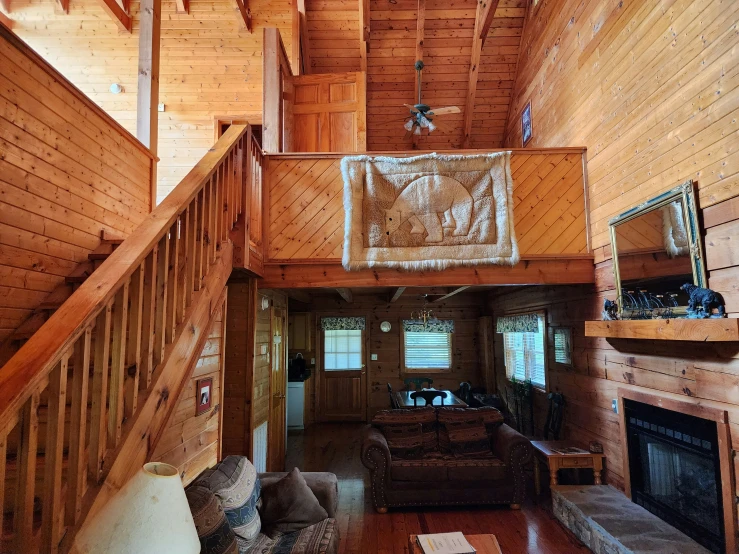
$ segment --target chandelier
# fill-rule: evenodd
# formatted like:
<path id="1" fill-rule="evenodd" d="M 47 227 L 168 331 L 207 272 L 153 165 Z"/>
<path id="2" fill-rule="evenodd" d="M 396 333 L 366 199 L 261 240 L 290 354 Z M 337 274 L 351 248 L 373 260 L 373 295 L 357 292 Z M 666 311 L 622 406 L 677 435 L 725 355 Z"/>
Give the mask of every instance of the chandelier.
<path id="1" fill-rule="evenodd" d="M 433 314 L 433 310 L 428 309 L 428 295 L 424 295 L 424 306 L 420 310 L 411 312 L 411 319 L 417 321 L 422 322 L 425 329 L 429 321 L 437 319 Z"/>

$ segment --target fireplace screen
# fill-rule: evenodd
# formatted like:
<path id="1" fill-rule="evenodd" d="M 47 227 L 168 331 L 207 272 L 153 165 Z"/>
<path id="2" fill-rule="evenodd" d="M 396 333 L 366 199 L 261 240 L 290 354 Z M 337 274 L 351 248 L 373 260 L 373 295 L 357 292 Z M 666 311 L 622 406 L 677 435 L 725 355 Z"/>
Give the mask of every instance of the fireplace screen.
<path id="1" fill-rule="evenodd" d="M 632 401 L 625 401 L 632 500 L 683 532 L 713 552 L 724 552 L 724 540 L 717 433 L 714 422 Z"/>

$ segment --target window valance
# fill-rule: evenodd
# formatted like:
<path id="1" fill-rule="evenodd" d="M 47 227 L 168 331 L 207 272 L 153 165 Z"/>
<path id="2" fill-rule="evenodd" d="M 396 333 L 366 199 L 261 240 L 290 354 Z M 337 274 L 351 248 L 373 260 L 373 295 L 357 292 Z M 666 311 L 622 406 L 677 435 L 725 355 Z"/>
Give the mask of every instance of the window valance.
<path id="1" fill-rule="evenodd" d="M 421 320 L 403 320 L 403 328 L 404 332 L 429 332 L 454 333 L 455 327 L 454 320 L 444 320 L 430 319 L 425 323 Z"/>
<path id="2" fill-rule="evenodd" d="M 496 331 L 497 333 L 520 332 L 530 332 L 535 333 L 539 332 L 539 315 L 534 313 L 530 313 L 526 314 L 522 314 L 497 317 Z"/>
<path id="3" fill-rule="evenodd" d="M 321 326 L 322 330 L 365 330 L 366 324 L 365 317 L 321 317 Z"/>

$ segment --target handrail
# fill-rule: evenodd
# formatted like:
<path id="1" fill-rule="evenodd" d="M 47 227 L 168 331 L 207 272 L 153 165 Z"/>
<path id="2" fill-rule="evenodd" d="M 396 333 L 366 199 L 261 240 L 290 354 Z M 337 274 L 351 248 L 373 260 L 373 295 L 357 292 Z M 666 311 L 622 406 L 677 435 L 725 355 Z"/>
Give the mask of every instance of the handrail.
<path id="1" fill-rule="evenodd" d="M 48 418 L 44 449 L 44 475 L 41 535 L 41 551 L 56 552 L 65 527 L 77 524 L 88 478 L 98 485 L 103 479 L 105 455 L 120 445 L 123 422 L 136 413 L 138 396 L 148 390 L 154 370 L 164 359 L 166 346 L 173 342 L 187 310 L 240 216 L 250 222 L 255 190 L 261 197 L 261 153 L 248 125 L 233 125 L 154 211 L 142 223 L 18 351 L 0 370 L 0 494 L 4 486 L 8 434 L 18 425 L 20 438 L 17 455 L 17 489 L 13 522 L 15 546 L 33 544 L 35 468 L 39 452 L 38 409 L 42 393 L 48 389 Z M 62 491 L 61 474 L 65 432 L 65 410 L 71 411 L 69 436 L 67 485 Z M 68 373 L 72 375 L 69 408 L 66 401 Z M 88 432 L 88 395 L 92 398 Z M 66 507 L 63 520 L 57 515 L 62 505 Z M 0 531 L 3 516 L 0 509 Z"/>

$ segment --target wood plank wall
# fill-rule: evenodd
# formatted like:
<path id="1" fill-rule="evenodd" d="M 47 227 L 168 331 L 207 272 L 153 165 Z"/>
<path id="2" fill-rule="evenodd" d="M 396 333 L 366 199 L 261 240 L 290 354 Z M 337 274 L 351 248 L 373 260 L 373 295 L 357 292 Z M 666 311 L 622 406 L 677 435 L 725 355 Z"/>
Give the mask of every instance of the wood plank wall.
<path id="1" fill-rule="evenodd" d="M 215 141 L 214 118 L 218 116 L 239 117 L 253 123 L 261 123 L 262 97 L 262 29 L 267 26 L 278 27 L 288 52 L 291 47 L 291 3 L 285 0 L 250 0 L 254 32 L 247 31 L 233 0 L 207 0 L 190 3 L 190 14 L 175 14 L 175 1 L 163 1 L 162 8 L 160 102 L 165 103 L 165 111 L 159 113 L 159 139 L 158 200 L 162 199 L 202 157 Z M 71 0 L 69 14 L 59 14 L 55 4 L 46 0 L 14 0 L 12 8 L 15 32 L 91 98 L 130 131 L 135 132 L 138 52 L 139 1 L 130 1 L 134 32 L 130 35 L 121 33 L 96 0 Z M 120 83 L 125 90 L 116 96 L 108 91 L 112 83 Z"/>
<path id="2" fill-rule="evenodd" d="M 267 261 L 302 260 L 316 260 L 337 261 L 342 257 L 344 232 L 343 185 L 339 157 L 278 156 L 269 156 L 265 200 L 270 206 L 264 210 L 269 216 L 267 238 Z M 569 151 L 528 153 L 524 151 L 515 152 L 511 161 L 511 170 L 514 183 L 514 220 L 521 256 L 534 255 L 582 254 L 587 252 L 586 223 L 581 151 Z"/>
<path id="3" fill-rule="evenodd" d="M 401 151 L 411 148 L 411 139 L 404 140 L 403 119 L 409 115 L 404 103 L 415 104 L 415 72 L 418 7 L 418 0 L 398 0 L 392 3 L 382 0 L 371 0 L 370 50 L 368 56 L 368 150 Z M 424 150 L 459 148 L 462 144 L 464 112 L 468 90 L 473 32 L 477 5 L 476 0 L 462 0 L 451 3 L 444 0 L 425 0 L 425 23 L 421 49 L 424 64 L 422 101 L 434 107 L 459 106 L 463 113 L 440 116 L 438 120 L 451 128 L 448 132 L 437 131 L 419 139 L 418 148 Z M 522 27 L 526 10 L 526 0 L 500 0 L 490 31 L 482 49 L 470 148 L 500 148 L 502 144 L 508 107 L 514 82 Z"/>
<path id="4" fill-rule="evenodd" d="M 315 315 L 315 347 L 317 352 L 321 350 L 320 316 L 365 316 L 367 321 L 368 342 L 370 350 L 366 357 L 369 413 L 370 418 L 379 410 L 389 408 L 387 382 L 396 390 L 404 388 L 403 379 L 408 376 L 401 369 L 402 344 L 401 323 L 403 319 L 410 319 L 411 312 L 422 307 L 424 302 L 417 291 L 413 292 L 409 289 L 394 303 L 389 303 L 388 292 L 354 294 L 352 304 L 345 303 L 337 293 L 326 294 L 322 292 L 312 295 L 312 311 Z M 429 374 L 434 380 L 434 387 L 457 390 L 461 381 L 470 381 L 478 387 L 482 382 L 478 343 L 478 318 L 484 309 L 485 297 L 483 293 L 460 293 L 444 301 L 430 306 L 437 318 L 455 320 L 455 332 L 453 340 L 453 369 L 449 372 Z M 309 398 L 305 402 L 314 409 L 306 419 L 313 421 L 317 420 L 315 396 L 315 388 L 318 381 L 313 375 L 306 383 Z M 392 327 L 388 333 L 381 332 L 380 325 L 383 321 L 389 321 Z M 370 354 L 377 354 L 378 359 L 372 362 Z"/>
<path id="5" fill-rule="evenodd" d="M 200 474 L 203 470 L 216 464 L 221 458 L 222 443 L 221 439 L 223 411 L 223 387 L 225 328 L 224 312 L 226 308 L 225 302 L 220 311 L 214 315 L 209 336 L 190 379 L 186 384 L 164 432 L 151 459 L 178 467 L 185 486 Z M 211 409 L 200 415 L 196 415 L 197 381 L 205 378 L 213 378 Z"/>
<path id="6" fill-rule="evenodd" d="M 150 212 L 152 156 L 140 143 L 9 32 L 2 30 L 0 37 L 0 343 L 11 334 L 80 263 L 87 261 L 87 255 L 100 244 L 101 231 L 116 237 L 126 237 Z"/>
<path id="7" fill-rule="evenodd" d="M 361 60 L 359 46 L 359 0 L 306 0 L 305 4 L 306 8 L 307 31 L 310 47 L 310 58 L 311 62 L 310 73 L 330 73 L 353 72 L 361 70 Z"/>
<path id="8" fill-rule="evenodd" d="M 610 408 L 619 387 L 673 394 L 697 403 L 715 406 L 729 413 L 734 449 L 739 442 L 739 346 L 735 343 L 695 343 L 585 338 L 583 321 L 600 318 L 603 299 L 615 297 L 607 223 L 610 217 L 688 179 L 696 180 L 699 192 L 710 286 L 723 293 L 731 317 L 739 317 L 739 262 L 736 244 L 739 227 L 739 163 L 734 150 L 737 129 L 736 22 L 739 6 L 736 2 L 684 0 L 666 3 L 600 0 L 542 0 L 527 25 L 513 112 L 516 116 L 508 122 L 507 144 L 520 146 L 519 116 L 524 105 L 531 99 L 534 125 L 532 146 L 583 144 L 588 147 L 588 169 L 593 245 L 596 250 L 596 283 L 594 288 L 532 288 L 498 294 L 490 298 L 490 308 L 495 315 L 511 311 L 546 309 L 549 324 L 574 328 L 574 368 L 549 366 L 549 389 L 563 392 L 566 399 L 565 436 L 602 442 L 607 456 L 606 482 L 623 486 L 622 455 L 618 417 Z M 505 375 L 499 334 L 495 359 L 498 375 Z M 541 424 L 544 406 L 539 397 L 538 412 Z"/>

